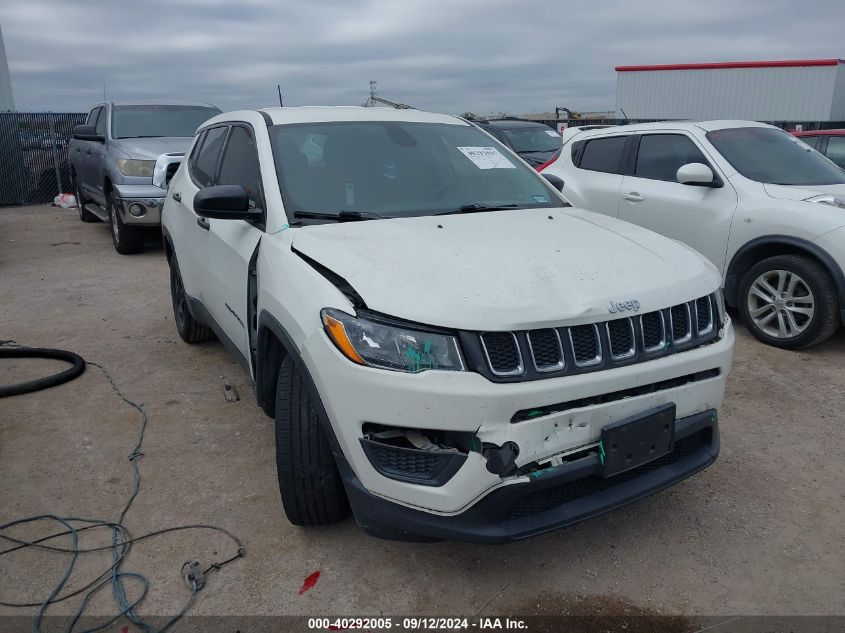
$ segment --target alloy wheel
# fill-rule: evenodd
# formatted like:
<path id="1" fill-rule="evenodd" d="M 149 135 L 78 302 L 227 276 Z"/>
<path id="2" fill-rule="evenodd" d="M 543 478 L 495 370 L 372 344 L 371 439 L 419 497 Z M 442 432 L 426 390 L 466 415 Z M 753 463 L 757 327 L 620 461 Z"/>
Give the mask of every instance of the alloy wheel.
<path id="1" fill-rule="evenodd" d="M 805 280 L 794 272 L 786 270 L 772 270 L 765 272 L 756 278 L 749 288 L 747 299 L 748 313 L 756 328 L 769 336 L 780 339 L 789 339 L 798 336 L 810 326 L 815 313 L 815 299 L 809 286 Z"/>

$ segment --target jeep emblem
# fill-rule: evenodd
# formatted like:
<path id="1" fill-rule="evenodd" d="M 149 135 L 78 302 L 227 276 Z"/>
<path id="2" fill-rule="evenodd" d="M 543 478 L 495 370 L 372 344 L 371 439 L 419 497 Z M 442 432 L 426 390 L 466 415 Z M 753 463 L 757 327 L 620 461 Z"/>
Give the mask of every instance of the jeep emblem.
<path id="1" fill-rule="evenodd" d="M 627 300 L 615 303 L 611 301 L 608 307 L 608 311 L 611 313 L 621 312 L 626 310 L 630 310 L 635 312 L 639 310 L 641 305 L 638 299 L 629 299 Z"/>

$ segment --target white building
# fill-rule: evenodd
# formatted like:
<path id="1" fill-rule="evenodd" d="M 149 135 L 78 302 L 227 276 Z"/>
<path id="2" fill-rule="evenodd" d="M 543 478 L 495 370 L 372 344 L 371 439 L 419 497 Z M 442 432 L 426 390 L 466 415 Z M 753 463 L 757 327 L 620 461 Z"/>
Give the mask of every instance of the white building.
<path id="1" fill-rule="evenodd" d="M 0 28 L 0 112 L 7 111 L 15 109 L 11 82 L 2 34 L 2 30 Z"/>
<path id="2" fill-rule="evenodd" d="M 642 119 L 741 119 L 778 122 L 845 121 L 845 60 L 837 59 L 712 63 L 642 66 L 617 66 L 617 114 L 619 118 Z"/>

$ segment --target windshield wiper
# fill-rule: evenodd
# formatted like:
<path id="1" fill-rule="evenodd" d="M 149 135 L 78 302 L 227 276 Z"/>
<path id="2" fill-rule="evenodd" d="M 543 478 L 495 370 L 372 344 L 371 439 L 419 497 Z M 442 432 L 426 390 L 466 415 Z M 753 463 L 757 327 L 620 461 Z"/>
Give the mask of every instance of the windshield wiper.
<path id="1" fill-rule="evenodd" d="M 375 219 L 382 219 L 386 217 L 373 211 L 359 211 L 341 210 L 335 213 L 328 212 L 298 211 L 293 214 L 295 218 L 323 219 L 339 221 L 357 221 Z"/>
<path id="2" fill-rule="evenodd" d="M 436 215 L 458 214 L 462 213 L 485 212 L 521 208 L 516 204 L 494 205 L 474 204 L 476 203 L 462 205 L 456 209 L 438 213 Z"/>

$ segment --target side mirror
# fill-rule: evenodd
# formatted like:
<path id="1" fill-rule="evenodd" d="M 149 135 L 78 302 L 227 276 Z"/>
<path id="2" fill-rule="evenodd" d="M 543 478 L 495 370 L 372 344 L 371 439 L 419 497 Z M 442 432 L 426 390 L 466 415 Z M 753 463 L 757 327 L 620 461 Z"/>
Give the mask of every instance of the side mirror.
<path id="1" fill-rule="evenodd" d="M 552 174 L 546 173 L 539 174 L 544 178 L 556 189 L 560 192 L 563 192 L 565 182 L 560 178 Z"/>
<path id="2" fill-rule="evenodd" d="M 260 213 L 250 209 L 249 197 L 244 187 L 237 185 L 218 185 L 199 190 L 194 196 L 193 205 L 194 212 L 199 216 L 212 219 L 231 219 L 252 221 L 261 217 Z"/>
<path id="3" fill-rule="evenodd" d="M 717 186 L 712 169 L 707 165 L 700 163 L 689 163 L 679 168 L 676 175 L 678 182 L 682 184 L 704 186 Z"/>
<path id="4" fill-rule="evenodd" d="M 72 137 L 77 140 L 104 142 L 104 135 L 97 133 L 94 125 L 74 125 L 72 132 Z"/>

